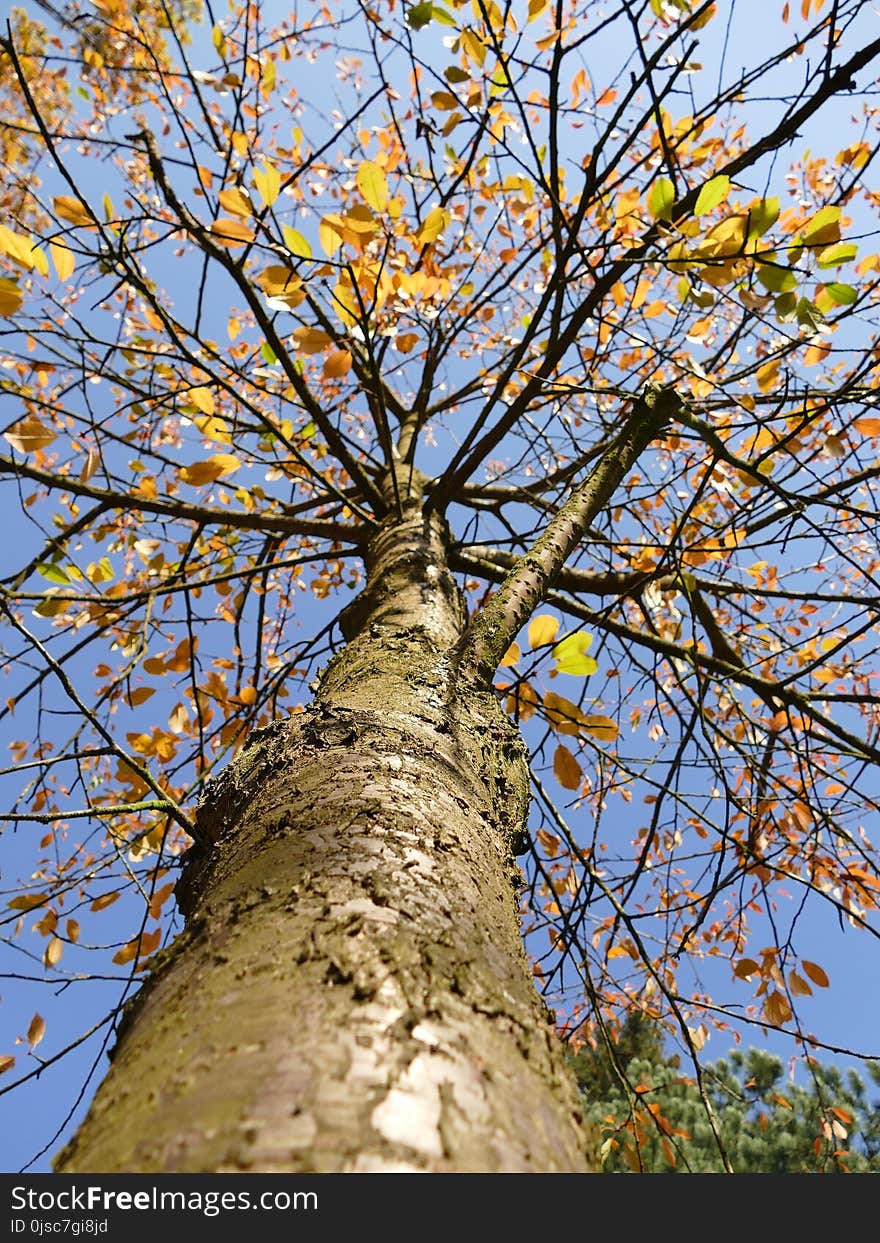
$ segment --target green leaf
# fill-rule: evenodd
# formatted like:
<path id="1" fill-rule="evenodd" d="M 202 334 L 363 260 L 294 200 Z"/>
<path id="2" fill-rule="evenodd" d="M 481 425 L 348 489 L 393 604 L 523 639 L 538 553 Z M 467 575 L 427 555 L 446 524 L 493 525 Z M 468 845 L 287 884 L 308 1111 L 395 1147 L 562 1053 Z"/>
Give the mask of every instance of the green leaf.
<path id="1" fill-rule="evenodd" d="M 670 220 L 675 199 L 675 194 L 673 184 L 668 178 L 660 177 L 654 182 L 649 191 L 647 199 L 648 211 L 654 219 Z"/>
<path id="2" fill-rule="evenodd" d="M 260 352 L 265 362 L 271 366 L 277 363 L 278 359 L 268 342 L 263 342 L 260 348 Z"/>
<path id="3" fill-rule="evenodd" d="M 839 305 L 851 305 L 858 299 L 858 293 L 857 289 L 850 285 L 837 282 L 832 282 L 825 285 L 825 292 L 831 299 L 835 303 Z"/>
<path id="4" fill-rule="evenodd" d="M 567 636 L 553 647 L 552 652 L 558 672 L 581 676 L 587 676 L 596 671 L 598 667 L 597 662 L 586 654 L 592 643 L 592 635 L 582 632 L 576 632 Z"/>
<path id="5" fill-rule="evenodd" d="M 39 574 L 50 582 L 62 585 L 66 585 L 70 583 L 70 578 L 61 566 L 50 564 L 41 564 L 36 567 Z"/>
<path id="6" fill-rule="evenodd" d="M 720 204 L 726 200 L 730 191 L 730 178 L 725 175 L 720 175 L 713 178 L 703 185 L 698 196 L 694 210 L 694 214 L 698 217 L 707 214 Z"/>
<path id="7" fill-rule="evenodd" d="M 414 30 L 420 30 L 430 23 L 434 15 L 434 5 L 430 2 L 424 2 L 410 6 L 406 13 L 406 21 L 408 26 Z"/>
<path id="8" fill-rule="evenodd" d="M 787 293 L 797 288 L 797 280 L 795 274 L 789 269 L 774 265 L 760 266 L 757 271 L 758 280 L 767 290 L 773 293 Z"/>
<path id="9" fill-rule="evenodd" d="M 802 297 L 797 301 L 796 316 L 799 325 L 808 329 L 812 332 L 818 332 L 825 324 L 825 317 L 819 308 L 814 305 L 809 299 Z"/>
<path id="10" fill-rule="evenodd" d="M 749 239 L 761 236 L 776 222 L 780 211 L 779 198 L 774 197 L 767 199 L 762 199 L 748 209 L 749 220 L 748 231 Z"/>
<path id="11" fill-rule="evenodd" d="M 312 259 L 312 253 L 310 245 L 306 238 L 297 230 L 287 225 L 282 225 L 282 233 L 286 247 L 293 256 L 305 259 Z"/>
<path id="12" fill-rule="evenodd" d="M 854 243 L 840 243 L 822 250 L 818 256 L 818 266 L 824 269 L 843 265 L 856 257 L 858 246 Z"/>
<path id="13" fill-rule="evenodd" d="M 793 322 L 797 315 L 797 299 L 794 293 L 787 292 L 779 296 L 775 301 L 775 309 L 778 320 L 783 323 Z"/>

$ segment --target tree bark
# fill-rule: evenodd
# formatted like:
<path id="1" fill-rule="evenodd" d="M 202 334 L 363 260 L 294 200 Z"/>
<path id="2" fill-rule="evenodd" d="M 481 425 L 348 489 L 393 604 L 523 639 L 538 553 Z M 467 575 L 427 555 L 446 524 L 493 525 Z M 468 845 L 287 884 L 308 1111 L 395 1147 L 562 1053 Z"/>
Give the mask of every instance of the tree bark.
<path id="1" fill-rule="evenodd" d="M 449 533 L 439 516 L 424 517 L 417 475 L 398 517 L 384 519 L 367 550 L 368 587 L 344 619 L 349 641 L 321 675 L 311 707 L 252 735 L 242 753 L 210 787 L 196 823 L 211 845 L 193 847 L 177 890 L 187 925 L 125 1012 L 110 1067 L 85 1121 L 56 1162 L 58 1172 L 587 1171 L 592 1160 L 577 1093 L 545 1007 L 534 989 L 517 921 L 518 873 L 513 853 L 526 825 L 528 781 L 524 747 L 491 689 L 458 680 L 456 659 L 467 616 L 445 559 Z"/>

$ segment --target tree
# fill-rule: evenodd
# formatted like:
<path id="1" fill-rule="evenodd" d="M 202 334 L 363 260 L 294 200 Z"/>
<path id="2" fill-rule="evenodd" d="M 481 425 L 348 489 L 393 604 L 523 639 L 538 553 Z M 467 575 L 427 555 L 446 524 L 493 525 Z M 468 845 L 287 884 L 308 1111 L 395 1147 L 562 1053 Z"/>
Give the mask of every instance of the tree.
<path id="1" fill-rule="evenodd" d="M 34 851 L 6 907 L 13 948 L 46 938 L 36 980 L 67 985 L 104 975 L 120 980 L 119 1000 L 95 1027 L 114 1055 L 85 1122 L 57 1161 L 59 1170 L 579 1170 L 597 1167 L 595 1145 L 556 1028 L 576 1047 L 640 1011 L 680 1033 L 723 1167 L 730 1168 L 698 1059 L 710 1029 L 742 1018 L 821 1047 L 799 1008 L 829 976 L 802 948 L 808 912 L 825 906 L 873 946 L 879 873 L 866 818 L 875 810 L 877 561 L 870 534 L 877 477 L 876 196 L 866 186 L 878 144 L 872 78 L 880 49 L 864 2 L 811 0 L 767 25 L 771 51 L 740 43 L 734 5 L 665 0 L 612 4 L 332 0 L 284 15 L 254 1 L 198 22 L 198 5 L 100 0 L 86 19 L 76 4 L 15 13 L 2 42 L 4 177 L 4 389 L 14 400 L 0 467 L 22 516 L 1 591 L 13 776 L 23 781 L 6 819 Z M 23 1032 L 35 1069 L 1 1063 L 16 1088 L 61 1059 L 42 1005 Z M 711 997 L 689 970 L 719 968 Z"/>
<path id="2" fill-rule="evenodd" d="M 807 1086 L 786 1081 L 781 1059 L 751 1047 L 703 1067 L 703 1078 L 731 1165 L 736 1173 L 877 1172 L 880 1168 L 880 1102 L 869 1103 L 865 1083 L 854 1070 L 844 1075 L 837 1066 L 810 1059 Z M 584 1047 L 573 1057 L 587 1112 L 606 1132 L 602 1145 L 605 1172 L 724 1172 L 695 1080 L 682 1072 L 678 1055 L 665 1055 L 661 1032 L 648 1020 L 630 1015 L 620 1031 L 610 1057 L 603 1046 Z M 867 1064 L 874 1085 L 880 1084 L 880 1065 Z"/>

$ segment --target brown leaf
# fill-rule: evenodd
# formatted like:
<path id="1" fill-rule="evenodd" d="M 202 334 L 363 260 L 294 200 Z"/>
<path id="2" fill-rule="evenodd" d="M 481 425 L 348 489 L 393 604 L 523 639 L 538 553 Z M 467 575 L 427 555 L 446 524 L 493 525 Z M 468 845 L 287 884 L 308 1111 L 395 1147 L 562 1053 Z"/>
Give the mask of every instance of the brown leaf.
<path id="1" fill-rule="evenodd" d="M 35 1013 L 28 1028 L 26 1038 L 28 1044 L 35 1048 L 41 1042 L 44 1036 L 46 1028 L 46 1022 L 39 1013 Z"/>
<path id="2" fill-rule="evenodd" d="M 578 760 L 564 744 L 560 744 L 556 749 L 553 767 L 556 778 L 565 789 L 575 790 L 579 788 L 582 778 L 582 771 Z"/>

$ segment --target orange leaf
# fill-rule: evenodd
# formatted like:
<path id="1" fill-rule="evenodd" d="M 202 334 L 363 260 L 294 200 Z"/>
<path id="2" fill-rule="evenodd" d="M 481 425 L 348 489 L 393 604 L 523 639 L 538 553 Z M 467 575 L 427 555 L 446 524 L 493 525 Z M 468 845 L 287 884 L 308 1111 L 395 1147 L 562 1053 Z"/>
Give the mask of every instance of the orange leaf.
<path id="1" fill-rule="evenodd" d="M 829 987 L 830 983 L 829 978 L 824 970 L 819 965 L 803 959 L 802 966 L 804 971 L 811 981 L 819 987 L 825 988 Z"/>
<path id="2" fill-rule="evenodd" d="M 348 350 L 339 350 L 330 354 L 323 365 L 323 375 L 327 378 L 339 378 L 345 375 L 352 367 L 352 356 Z"/>
<path id="3" fill-rule="evenodd" d="M 105 909 L 117 901 L 120 896 L 118 892 L 113 892 L 101 896 L 90 903 L 90 910 L 96 912 Z"/>
<path id="4" fill-rule="evenodd" d="M 215 244 L 224 248 L 234 248 L 245 244 L 254 240 L 255 235 L 252 229 L 239 221 L 229 218 L 221 218 L 211 224 L 209 232 Z"/>
<path id="5" fill-rule="evenodd" d="M 854 420 L 853 425 L 854 429 L 862 435 L 874 438 L 880 436 L 880 417 L 862 417 Z"/>
<path id="6" fill-rule="evenodd" d="M 15 1057 L 10 1055 L 2 1055 L 0 1058 L 0 1074 L 1 1074 L 10 1069 L 15 1063 Z"/>
<path id="7" fill-rule="evenodd" d="M 734 968 L 734 975 L 745 980 L 752 975 L 758 973 L 760 969 L 759 964 L 753 960 L 748 958 L 743 958 L 738 962 Z"/>
<path id="8" fill-rule="evenodd" d="M 561 786 L 566 789 L 575 790 L 579 788 L 582 778 L 582 772 L 579 762 L 569 749 L 563 744 L 559 744 L 555 752 L 553 765 L 554 773 Z"/>

